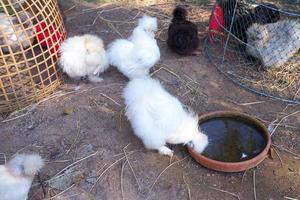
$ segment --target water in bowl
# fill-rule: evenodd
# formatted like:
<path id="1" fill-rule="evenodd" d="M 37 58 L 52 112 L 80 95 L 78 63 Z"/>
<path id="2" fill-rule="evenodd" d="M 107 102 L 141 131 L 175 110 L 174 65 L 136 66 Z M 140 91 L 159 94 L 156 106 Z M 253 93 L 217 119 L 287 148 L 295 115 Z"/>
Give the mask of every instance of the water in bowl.
<path id="1" fill-rule="evenodd" d="M 204 131 L 208 136 L 209 144 L 202 154 L 204 156 L 214 160 L 226 162 L 239 162 L 243 161 L 248 160 L 258 155 L 265 148 L 267 143 L 265 139 L 261 133 L 254 127 L 242 121 L 237 119 L 227 118 L 217 118 L 215 119 L 211 119 L 207 121 L 202 122 L 199 125 L 202 131 Z"/>

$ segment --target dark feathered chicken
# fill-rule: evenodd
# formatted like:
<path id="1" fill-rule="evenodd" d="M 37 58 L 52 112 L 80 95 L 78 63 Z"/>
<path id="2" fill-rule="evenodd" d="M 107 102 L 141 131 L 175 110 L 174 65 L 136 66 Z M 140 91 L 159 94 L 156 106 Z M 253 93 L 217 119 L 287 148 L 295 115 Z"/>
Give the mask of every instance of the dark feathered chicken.
<path id="1" fill-rule="evenodd" d="M 264 3 L 258 6 L 254 9 L 254 13 L 257 18 L 257 21 L 262 24 L 274 23 L 280 20 L 280 11 L 279 13 L 278 8 L 276 5 L 268 3 Z"/>
<path id="2" fill-rule="evenodd" d="M 230 28 L 230 26 L 233 18 L 233 22 L 234 20 L 234 19 L 241 16 L 250 14 L 251 12 L 251 7 L 242 0 L 237 1 L 235 0 L 218 0 L 220 1 L 219 3 L 221 6 L 223 11 L 224 17 L 224 21 L 225 27 L 228 31 Z"/>
<path id="3" fill-rule="evenodd" d="M 187 15 L 187 11 L 184 8 L 180 7 L 176 7 L 173 12 L 173 18 L 168 30 L 168 38 L 167 43 L 170 48 L 175 52 L 182 55 L 189 55 L 193 53 L 198 47 L 199 43 L 198 33 L 198 29 L 196 25 L 186 19 Z"/>
<path id="4" fill-rule="evenodd" d="M 222 0 L 221 4 L 224 15 L 225 27 L 229 32 L 232 21 L 231 33 L 240 40 L 245 43 L 247 43 L 247 39 L 246 32 L 251 25 L 255 23 L 264 24 L 277 22 L 280 18 L 280 14 L 277 7 L 273 4 L 265 3 L 261 4 L 253 9 L 250 5 L 242 0 L 238 1 L 234 0 Z M 234 11 L 235 8 L 235 13 Z"/>

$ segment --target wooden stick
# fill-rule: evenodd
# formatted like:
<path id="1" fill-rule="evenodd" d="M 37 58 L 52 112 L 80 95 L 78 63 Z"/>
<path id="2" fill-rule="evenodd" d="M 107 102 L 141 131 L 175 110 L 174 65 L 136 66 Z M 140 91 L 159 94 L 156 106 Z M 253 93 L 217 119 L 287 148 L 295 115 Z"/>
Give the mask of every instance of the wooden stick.
<path id="1" fill-rule="evenodd" d="M 54 177 L 57 176 L 65 171 L 71 167 L 77 164 L 78 163 L 83 161 L 98 154 L 98 151 L 95 152 L 85 157 L 78 160 L 71 164 L 67 166 L 57 173 Z"/>
<path id="2" fill-rule="evenodd" d="M 117 160 L 105 169 L 99 176 L 94 184 L 90 189 L 89 191 L 91 192 L 95 186 L 99 181 L 104 174 L 111 168 L 115 165 L 122 160 L 126 158 L 126 156 L 125 156 L 121 157 L 121 158 Z M 131 154 L 134 153 L 133 151 Z M 129 155 L 128 153 L 127 155 Z"/>
<path id="3" fill-rule="evenodd" d="M 115 101 L 115 100 L 103 93 L 100 93 L 100 95 L 101 95 L 115 103 L 116 105 L 121 106 L 121 104 Z"/>
<path id="4" fill-rule="evenodd" d="M 148 198 L 154 186 L 163 173 L 168 169 L 174 165 L 179 163 L 186 159 L 188 157 L 185 157 L 182 159 L 172 163 L 165 168 L 157 177 L 151 186 L 148 193 Z"/>
<path id="5" fill-rule="evenodd" d="M 187 187 L 188 195 L 188 199 L 191 200 L 192 200 L 191 195 L 191 191 L 189 186 L 185 179 L 185 177 L 183 174 L 183 180 L 185 184 Z"/>
<path id="6" fill-rule="evenodd" d="M 229 192 L 225 190 L 220 189 L 213 187 L 208 187 L 211 189 L 225 193 L 235 197 L 239 200 L 240 200 L 240 198 L 237 194 Z"/>
<path id="7" fill-rule="evenodd" d="M 297 154 L 285 148 L 279 146 L 275 144 L 272 144 L 272 146 L 274 146 L 281 150 L 285 151 L 291 154 L 296 157 L 300 158 L 300 155 Z"/>
<path id="8" fill-rule="evenodd" d="M 123 151 L 129 166 L 134 176 L 136 182 L 138 186 L 138 189 L 140 192 L 141 188 L 141 187 L 138 180 L 134 170 L 131 164 L 127 155 L 126 149 L 130 144 L 127 145 L 127 146 L 123 148 Z"/>
<path id="9" fill-rule="evenodd" d="M 75 184 L 72 184 L 72 185 L 63 191 L 52 197 L 45 199 L 46 200 L 51 200 L 61 195 L 75 186 Z"/>
<path id="10" fill-rule="evenodd" d="M 122 200 L 124 200 L 124 192 L 123 181 L 124 169 L 127 163 L 128 163 L 127 159 L 122 165 L 121 172 L 121 192 Z"/>
<path id="11" fill-rule="evenodd" d="M 256 182 L 255 173 L 255 169 L 253 172 L 253 190 L 254 196 L 254 200 L 257 200 L 256 189 Z"/>
<path id="12" fill-rule="evenodd" d="M 278 126 L 277 124 L 273 130 L 270 135 L 272 136 L 278 127 L 280 123 L 281 124 L 282 121 L 289 117 L 298 113 L 300 113 L 300 110 L 296 111 L 282 118 L 281 119 L 278 124 Z"/>

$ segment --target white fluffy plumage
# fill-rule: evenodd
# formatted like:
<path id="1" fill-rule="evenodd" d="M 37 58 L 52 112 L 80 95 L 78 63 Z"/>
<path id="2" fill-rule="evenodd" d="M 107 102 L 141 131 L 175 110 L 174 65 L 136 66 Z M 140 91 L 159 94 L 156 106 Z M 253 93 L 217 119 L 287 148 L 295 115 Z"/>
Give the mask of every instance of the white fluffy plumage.
<path id="1" fill-rule="evenodd" d="M 158 62 L 160 58 L 160 51 L 156 41 L 154 37 L 157 30 L 157 19 L 153 17 L 147 16 L 146 15 L 139 19 L 138 25 L 133 31 L 132 35 L 127 39 L 118 39 L 114 41 L 109 45 L 108 52 L 109 60 L 110 64 L 118 68 L 118 70 L 130 79 L 135 77 L 139 77 L 148 76 L 150 68 L 154 66 Z"/>
<path id="2" fill-rule="evenodd" d="M 60 65 L 64 72 L 70 77 L 74 79 L 79 79 L 79 78 L 87 76 L 91 82 L 99 82 L 103 80 L 99 76 L 99 74 L 105 71 L 109 66 L 107 54 L 104 48 L 104 45 L 102 39 L 94 35 L 86 34 L 84 35 L 71 37 L 63 42 L 60 48 Z"/>
<path id="3" fill-rule="evenodd" d="M 143 78 L 137 78 L 130 81 L 124 90 L 123 96 L 125 100 L 126 108 L 126 115 L 129 120 L 130 121 L 135 134 L 142 140 L 147 149 L 151 149 L 158 150 L 160 154 L 172 156 L 173 152 L 166 146 L 166 143 L 175 144 L 179 144 L 181 143 L 190 145 L 193 148 L 200 153 L 205 149 L 208 144 L 208 137 L 200 131 L 198 125 L 198 116 L 191 111 L 186 110 L 178 99 L 168 93 L 157 80 L 152 79 L 148 76 Z"/>
<path id="4" fill-rule="evenodd" d="M 275 68 L 279 67 L 288 62 L 291 57 L 300 49 L 300 21 L 296 20 L 282 20 L 275 23 L 267 24 L 254 24 L 248 28 L 247 32 L 247 45 L 246 49 L 248 54 L 260 60 L 265 68 Z"/>
<path id="5" fill-rule="evenodd" d="M 26 200 L 35 174 L 43 167 L 44 163 L 42 159 L 39 155 L 33 154 L 18 154 L 11 160 L 5 165 L 0 165 L 0 200 Z"/>

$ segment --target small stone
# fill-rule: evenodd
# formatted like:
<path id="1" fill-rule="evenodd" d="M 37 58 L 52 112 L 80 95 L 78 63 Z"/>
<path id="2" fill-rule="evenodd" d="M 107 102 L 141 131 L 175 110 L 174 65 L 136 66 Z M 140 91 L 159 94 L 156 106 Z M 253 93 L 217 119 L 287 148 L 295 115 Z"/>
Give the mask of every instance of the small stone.
<path id="1" fill-rule="evenodd" d="M 65 108 L 63 111 L 63 115 L 70 115 L 74 113 L 74 108 Z"/>
<path id="2" fill-rule="evenodd" d="M 291 172 L 295 172 L 295 169 L 289 167 L 288 170 Z"/>
<path id="3" fill-rule="evenodd" d="M 75 171 L 75 170 L 71 168 L 71 169 L 66 170 L 65 172 L 57 177 L 55 177 L 52 179 L 48 181 L 49 186 L 51 187 L 62 191 L 66 189 L 71 186 L 74 182 L 74 178 L 75 176 L 78 184 L 79 180 L 78 177 L 82 176 L 83 172 L 79 171 Z"/>
<path id="4" fill-rule="evenodd" d="M 26 128 L 29 130 L 33 130 L 35 127 L 33 123 L 31 124 Z"/>
<path id="5" fill-rule="evenodd" d="M 295 187 L 291 186 L 289 189 L 292 191 L 295 191 Z"/>
<path id="6" fill-rule="evenodd" d="M 86 178 L 86 182 L 90 183 L 91 184 L 95 184 L 97 181 L 97 174 L 95 170 L 93 170 L 88 174 L 88 178 Z"/>

